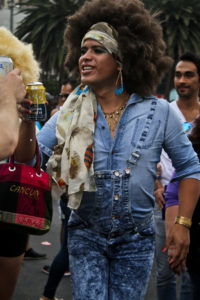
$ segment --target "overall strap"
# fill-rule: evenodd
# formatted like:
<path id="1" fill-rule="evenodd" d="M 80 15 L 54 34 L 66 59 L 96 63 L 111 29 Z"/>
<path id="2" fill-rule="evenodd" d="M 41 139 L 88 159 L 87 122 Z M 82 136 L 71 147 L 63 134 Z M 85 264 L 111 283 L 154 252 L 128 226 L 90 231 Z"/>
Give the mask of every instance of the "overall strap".
<path id="1" fill-rule="evenodd" d="M 154 97 L 148 101 L 151 101 L 150 108 L 150 110 L 146 119 L 144 127 L 142 131 L 139 139 L 136 145 L 134 150 L 127 161 L 128 167 L 132 167 L 136 165 L 139 158 L 140 158 L 141 154 L 141 150 L 150 129 L 151 122 L 152 122 L 156 107 L 157 103 L 157 99 Z"/>

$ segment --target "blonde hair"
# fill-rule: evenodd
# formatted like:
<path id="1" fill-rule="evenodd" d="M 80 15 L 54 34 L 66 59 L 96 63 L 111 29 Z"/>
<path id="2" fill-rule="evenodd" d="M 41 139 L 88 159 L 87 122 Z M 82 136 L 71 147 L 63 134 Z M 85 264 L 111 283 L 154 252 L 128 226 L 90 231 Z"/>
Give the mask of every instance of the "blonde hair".
<path id="1" fill-rule="evenodd" d="M 8 56 L 12 58 L 14 64 L 14 68 L 18 68 L 21 70 L 25 85 L 26 85 L 31 82 L 39 80 L 40 70 L 39 64 L 34 57 L 32 46 L 31 44 L 25 44 L 13 35 L 9 30 L 4 27 L 0 27 L 0 56 Z"/>

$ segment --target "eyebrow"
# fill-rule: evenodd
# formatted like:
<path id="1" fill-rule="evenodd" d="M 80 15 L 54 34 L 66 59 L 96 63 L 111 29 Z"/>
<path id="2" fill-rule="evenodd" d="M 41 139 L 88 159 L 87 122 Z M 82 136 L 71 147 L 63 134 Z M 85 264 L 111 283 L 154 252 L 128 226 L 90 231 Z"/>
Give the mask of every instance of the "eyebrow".
<path id="1" fill-rule="evenodd" d="M 100 48 L 104 50 L 106 51 L 104 52 L 108 52 L 108 50 L 102 45 L 94 45 L 90 47 L 91 49 Z M 81 49 L 87 49 L 90 48 L 86 46 L 82 46 Z"/>
<path id="2" fill-rule="evenodd" d="M 192 75 L 196 73 L 193 71 L 187 71 L 183 72 L 179 71 L 175 71 L 176 76 L 177 75 L 179 74 L 188 75 Z"/>

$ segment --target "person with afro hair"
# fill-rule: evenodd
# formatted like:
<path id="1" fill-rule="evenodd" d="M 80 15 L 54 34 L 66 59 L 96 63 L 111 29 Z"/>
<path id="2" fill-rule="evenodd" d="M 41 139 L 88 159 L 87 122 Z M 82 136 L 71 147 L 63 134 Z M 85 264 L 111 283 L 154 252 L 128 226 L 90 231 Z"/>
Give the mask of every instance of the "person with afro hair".
<path id="1" fill-rule="evenodd" d="M 80 85 L 74 89 L 62 107 L 45 125 L 37 135 L 43 164 L 47 163 L 47 169 L 60 186 L 61 193 L 67 193 L 71 213 L 68 224 L 68 246 L 73 295 L 75 300 L 138 300 L 144 299 L 152 267 L 155 248 L 155 236 L 153 210 L 155 200 L 153 195 L 156 176 L 156 168 L 163 147 L 171 158 L 177 171 L 176 178 L 180 179 L 180 204 L 179 215 L 183 221 L 190 219 L 199 195 L 200 166 L 196 155 L 184 132 L 180 123 L 168 102 L 153 95 L 162 77 L 171 67 L 172 59 L 165 55 L 165 44 L 162 37 L 162 29 L 155 16 L 150 13 L 139 0 L 87 0 L 80 9 L 68 18 L 64 39 L 67 53 L 65 63 L 67 70 L 80 81 Z M 187 254 L 189 245 L 189 229 L 180 224 L 174 224 L 169 235 L 163 251 L 173 248 L 169 262 L 170 266 L 175 272 L 184 266 L 184 260 Z M 28 161 L 34 158 L 35 146 L 34 125 L 22 120 L 21 137 L 15 156 L 18 161 Z M 46 300 L 50 298 L 42 296 Z"/>

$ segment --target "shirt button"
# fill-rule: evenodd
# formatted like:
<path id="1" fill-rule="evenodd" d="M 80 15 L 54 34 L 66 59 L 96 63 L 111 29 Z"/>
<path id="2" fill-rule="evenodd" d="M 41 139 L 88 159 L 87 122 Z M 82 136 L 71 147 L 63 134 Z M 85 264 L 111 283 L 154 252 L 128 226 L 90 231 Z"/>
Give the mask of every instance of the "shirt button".
<path id="1" fill-rule="evenodd" d="M 114 171 L 114 175 L 118 177 L 119 177 L 120 174 L 119 171 Z"/>
<path id="2" fill-rule="evenodd" d="M 130 168 L 126 168 L 125 171 L 126 174 L 130 174 L 131 171 Z"/>
<path id="3" fill-rule="evenodd" d="M 138 159 L 140 156 L 140 154 L 135 152 L 134 152 L 130 154 L 132 155 L 132 156 Z"/>
<path id="4" fill-rule="evenodd" d="M 103 131 L 105 128 L 105 126 L 100 127 L 102 128 Z"/>

